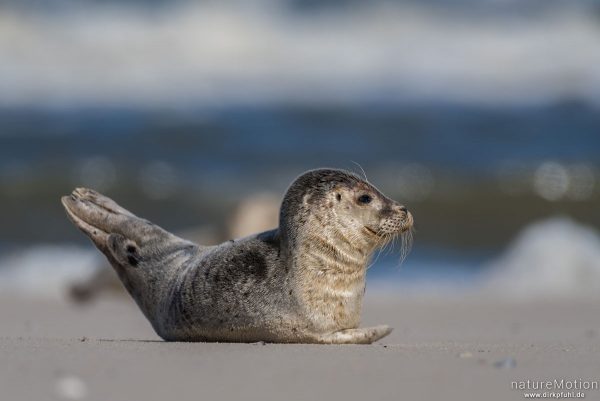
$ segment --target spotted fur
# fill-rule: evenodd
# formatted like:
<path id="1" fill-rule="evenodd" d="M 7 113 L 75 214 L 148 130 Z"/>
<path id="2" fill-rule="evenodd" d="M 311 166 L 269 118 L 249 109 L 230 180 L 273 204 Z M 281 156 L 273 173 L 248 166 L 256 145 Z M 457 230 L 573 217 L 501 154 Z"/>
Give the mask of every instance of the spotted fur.
<path id="1" fill-rule="evenodd" d="M 61 200 L 70 218 L 108 258 L 127 289 L 159 335 L 167 341 L 198 341 L 342 343 L 371 343 L 392 331 L 386 326 L 359 329 L 367 265 L 374 251 L 397 234 L 411 229 L 412 217 L 404 207 L 386 197 L 373 186 L 356 175 L 342 170 L 322 169 L 307 172 L 296 179 L 286 192 L 281 206 L 279 228 L 210 247 L 192 244 L 127 211 L 108 198 L 88 189 L 78 189 Z"/>

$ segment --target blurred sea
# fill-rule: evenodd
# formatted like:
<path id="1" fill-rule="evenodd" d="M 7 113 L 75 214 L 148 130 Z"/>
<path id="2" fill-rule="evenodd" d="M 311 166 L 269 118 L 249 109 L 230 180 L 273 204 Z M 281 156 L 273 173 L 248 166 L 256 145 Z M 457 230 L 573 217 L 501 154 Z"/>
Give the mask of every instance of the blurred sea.
<path id="1" fill-rule="evenodd" d="M 365 172 L 385 193 L 406 203 L 416 218 L 415 248 L 400 268 L 396 254 L 383 255 L 369 273 L 381 282 L 467 283 L 481 274 L 525 226 L 550 217 L 564 215 L 594 228 L 600 225 L 600 1 L 513 1 L 382 1 L 366 6 L 356 1 L 293 1 L 201 2 L 0 1 L 0 287 L 26 287 L 35 292 L 93 270 L 98 256 L 65 217 L 58 199 L 76 186 L 89 186 L 104 192 L 137 213 L 171 230 L 222 224 L 236 204 L 253 193 L 268 191 L 281 196 L 293 178 L 309 168 L 330 166 Z"/>
<path id="2" fill-rule="evenodd" d="M 336 0 L 317 2 L 311 0 L 179 1 L 25 1 L 3 1 L 0 6 L 0 106 L 46 105 L 55 108 L 102 104 L 139 107 L 158 107 L 194 109 L 198 106 L 217 106 L 301 103 L 317 106 L 328 103 L 355 104 L 423 101 L 515 105 L 547 104 L 562 100 L 599 104 L 600 94 L 600 0 L 577 1 L 543 0 L 380 1 L 366 2 Z"/>
<path id="3" fill-rule="evenodd" d="M 450 105 L 389 105 L 385 107 L 327 108 L 312 109 L 300 106 L 283 108 L 239 108 L 214 111 L 118 110 L 96 109 L 57 111 L 23 109 L 0 112 L 0 171 L 2 199 L 0 237 L 1 243 L 71 240 L 79 237 L 65 221 L 58 199 L 77 185 L 87 185 L 107 193 L 138 212 L 178 230 L 191 225 L 219 223 L 223 215 L 245 196 L 266 190 L 282 195 L 290 181 L 305 170 L 326 165 L 361 172 L 358 163 L 383 191 L 405 203 L 415 211 L 419 240 L 461 247 L 496 247 L 509 239 L 520 225 L 561 212 L 600 226 L 600 212 L 597 207 L 600 158 L 600 114 L 589 106 L 571 103 L 540 107 L 490 109 Z M 482 227 L 498 226 L 494 232 L 480 233 Z"/>

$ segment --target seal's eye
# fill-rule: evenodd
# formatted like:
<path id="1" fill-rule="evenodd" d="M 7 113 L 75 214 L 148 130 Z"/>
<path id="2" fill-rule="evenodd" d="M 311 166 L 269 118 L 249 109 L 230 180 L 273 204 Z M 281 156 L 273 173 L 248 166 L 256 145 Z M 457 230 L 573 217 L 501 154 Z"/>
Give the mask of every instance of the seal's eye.
<path id="1" fill-rule="evenodd" d="M 368 204 L 372 201 L 372 197 L 369 195 L 365 194 L 358 197 L 358 203 L 364 204 Z"/>
<path id="2" fill-rule="evenodd" d="M 336 196 L 336 198 L 338 202 L 341 201 L 341 194 L 337 193 Z"/>

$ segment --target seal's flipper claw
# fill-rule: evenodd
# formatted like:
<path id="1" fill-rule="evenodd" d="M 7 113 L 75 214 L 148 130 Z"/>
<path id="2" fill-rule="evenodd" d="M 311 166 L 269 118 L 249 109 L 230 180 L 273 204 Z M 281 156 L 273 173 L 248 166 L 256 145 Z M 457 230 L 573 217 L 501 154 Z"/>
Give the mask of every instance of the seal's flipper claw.
<path id="1" fill-rule="evenodd" d="M 136 217 L 134 214 L 119 205 L 111 199 L 91 189 L 85 188 L 77 188 L 73 191 L 73 195 L 75 195 L 82 199 L 86 199 L 98 206 L 102 207 L 108 211 L 113 213 L 131 217 Z"/>
<path id="2" fill-rule="evenodd" d="M 62 202 L 71 220 L 86 234 L 90 237 L 99 248 L 103 247 L 107 238 L 103 236 L 99 241 L 95 233 L 120 234 L 129 239 L 139 242 L 143 242 L 157 236 L 168 236 L 167 232 L 145 220 L 138 217 L 120 206 L 112 200 L 92 190 L 84 188 L 76 188 L 70 196 L 62 197 Z"/>
<path id="3" fill-rule="evenodd" d="M 60 199 L 70 220 L 83 232 L 88 236 L 101 251 L 105 252 L 107 244 L 108 233 L 88 223 L 85 219 L 81 218 L 77 212 L 77 208 L 75 207 L 76 201 L 72 196 L 65 196 Z"/>

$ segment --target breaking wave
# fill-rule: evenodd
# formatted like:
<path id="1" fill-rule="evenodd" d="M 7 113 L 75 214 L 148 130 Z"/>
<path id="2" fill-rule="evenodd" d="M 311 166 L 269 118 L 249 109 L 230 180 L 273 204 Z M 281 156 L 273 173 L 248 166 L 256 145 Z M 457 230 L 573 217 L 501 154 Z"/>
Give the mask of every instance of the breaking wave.
<path id="1" fill-rule="evenodd" d="M 38 245 L 8 253 L 0 258 L 0 294 L 15 295 L 26 297 L 56 298 L 65 296 L 68 285 L 76 281 L 88 278 L 96 271 L 101 259 L 97 252 L 92 249 L 64 244 L 66 245 Z"/>
<path id="2" fill-rule="evenodd" d="M 553 218 L 532 224 L 524 229 L 517 237 L 502 256 L 490 264 L 484 287 L 496 294 L 517 299 L 530 298 L 571 297 L 569 298 L 596 297 L 600 296 L 600 236 L 595 229 L 577 223 L 567 218 Z"/>
<path id="3" fill-rule="evenodd" d="M 481 17 L 447 13 L 417 4 L 390 3 L 307 14 L 289 12 L 270 1 L 264 6 L 249 7 L 237 2 L 210 2 L 202 4 L 181 3 L 159 11 L 129 6 L 89 6 L 58 13 L 42 13 L 5 8 L 0 14 L 0 106 L 37 105 L 126 104 L 137 106 L 181 105 L 189 107 L 207 104 L 283 101 L 300 102 L 335 102 L 414 99 L 487 103 L 535 103 L 574 98 L 600 104 L 600 25 L 594 14 L 576 8 L 551 10 L 528 17 L 506 15 Z"/>

